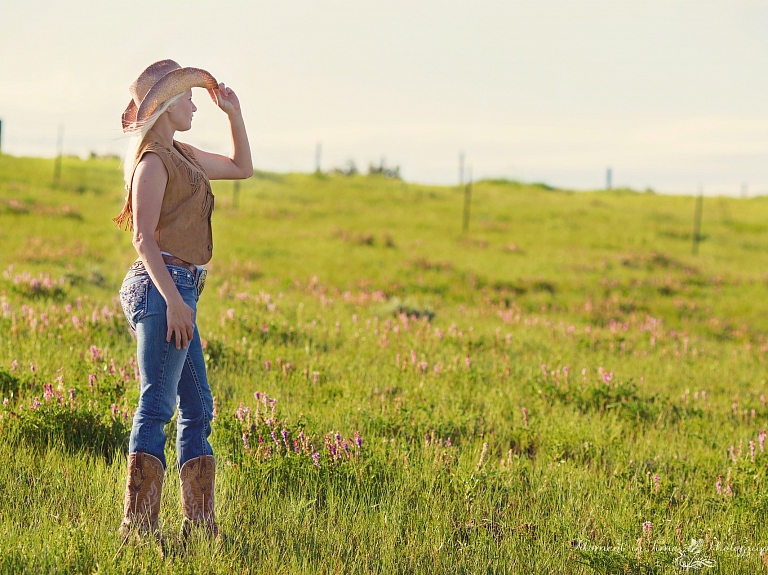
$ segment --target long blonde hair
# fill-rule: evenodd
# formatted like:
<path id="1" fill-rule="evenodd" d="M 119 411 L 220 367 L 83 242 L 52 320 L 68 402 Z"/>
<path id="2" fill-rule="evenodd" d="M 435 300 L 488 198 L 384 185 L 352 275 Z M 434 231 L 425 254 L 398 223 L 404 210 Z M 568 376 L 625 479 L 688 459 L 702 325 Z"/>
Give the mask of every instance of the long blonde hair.
<path id="1" fill-rule="evenodd" d="M 163 103 L 155 112 L 139 125 L 137 126 L 136 130 L 130 133 L 122 166 L 126 191 L 130 189 L 134 171 L 138 160 L 136 155 L 144 139 L 155 123 L 164 112 L 182 98 L 186 92 L 182 92 Z"/>

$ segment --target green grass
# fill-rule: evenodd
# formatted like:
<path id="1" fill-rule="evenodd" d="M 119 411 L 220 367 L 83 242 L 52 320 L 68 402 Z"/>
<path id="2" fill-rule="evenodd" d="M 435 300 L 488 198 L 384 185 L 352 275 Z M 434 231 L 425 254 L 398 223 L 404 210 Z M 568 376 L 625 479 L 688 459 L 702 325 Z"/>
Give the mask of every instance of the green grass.
<path id="1" fill-rule="evenodd" d="M 705 198 L 700 255 L 691 257 L 694 199 L 621 191 L 580 193 L 504 181 L 484 181 L 474 185 L 470 232 L 461 234 L 463 189 L 409 184 L 377 177 L 259 173 L 243 185 L 235 208 L 232 183 L 215 183 L 214 257 L 198 313 L 218 413 L 212 439 L 218 460 L 216 513 L 229 542 L 220 545 L 198 537 L 183 548 L 177 476 L 168 470 L 160 520 L 170 550 L 163 559 L 154 544 L 120 546 L 117 536 L 124 485 L 126 436 L 137 397 L 132 341 L 116 293 L 134 254 L 129 235 L 111 225 L 123 198 L 119 167 L 114 160 L 64 158 L 61 187 L 52 190 L 53 161 L 0 155 L 0 339 L 0 433 L 0 573 L 678 573 L 679 548 L 705 539 L 703 573 L 757 573 L 764 569 L 759 550 L 768 546 L 764 525 L 768 503 L 767 454 L 760 450 L 759 432 L 768 427 L 766 354 L 768 350 L 768 199 Z M 283 429 L 306 442 L 297 455 L 272 441 Z M 351 454 L 332 458 L 326 445 L 338 432 Z M 655 547 L 637 551 L 643 523 L 651 521 Z M 255 391 L 277 399 L 275 417 L 264 405 L 257 416 Z"/>

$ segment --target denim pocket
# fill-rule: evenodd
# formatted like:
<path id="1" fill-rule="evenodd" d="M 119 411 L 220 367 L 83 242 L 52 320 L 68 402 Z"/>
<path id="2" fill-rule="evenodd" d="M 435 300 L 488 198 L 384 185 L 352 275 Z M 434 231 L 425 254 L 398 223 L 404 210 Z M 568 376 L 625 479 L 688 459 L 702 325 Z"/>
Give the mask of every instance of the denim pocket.
<path id="1" fill-rule="evenodd" d="M 195 276 L 187 269 L 174 266 L 167 266 L 168 271 L 174 283 L 179 289 L 186 288 L 195 288 Z"/>
<path id="2" fill-rule="evenodd" d="M 137 276 L 127 282 L 124 282 L 120 290 L 120 300 L 125 315 L 128 321 L 134 329 L 138 321 L 142 319 L 147 312 L 148 304 L 148 293 L 150 281 L 149 276 Z"/>

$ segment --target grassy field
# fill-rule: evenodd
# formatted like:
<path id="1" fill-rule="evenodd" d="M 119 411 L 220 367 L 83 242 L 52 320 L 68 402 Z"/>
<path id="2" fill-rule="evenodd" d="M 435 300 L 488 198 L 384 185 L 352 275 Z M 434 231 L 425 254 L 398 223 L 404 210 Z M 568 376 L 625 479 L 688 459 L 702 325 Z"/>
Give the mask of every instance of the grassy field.
<path id="1" fill-rule="evenodd" d="M 116 291 L 135 254 L 128 236 L 109 221 L 123 203 L 120 173 L 116 160 L 64 158 L 60 188 L 51 188 L 53 161 L 0 156 L 0 396 L 0 561 L 1 573 L 675 573 L 686 571 L 727 574 L 766 572 L 761 552 L 768 552 L 768 455 L 765 451 L 768 336 L 768 199 L 705 198 L 699 255 L 690 255 L 695 199 L 623 191 L 578 193 L 504 181 L 483 181 L 474 185 L 470 233 L 461 234 L 463 192 L 457 188 L 413 185 L 378 177 L 260 173 L 243 184 L 235 206 L 232 182 L 215 184 L 214 257 L 198 313 L 217 412 L 212 441 L 218 459 L 217 515 L 229 541 L 216 544 L 198 536 L 185 548 L 181 545 L 178 477 L 168 468 L 160 523 L 170 549 L 163 559 L 154 543 L 121 547 L 116 532 L 121 519 L 127 437 L 137 398 L 134 344 L 119 306 Z"/>

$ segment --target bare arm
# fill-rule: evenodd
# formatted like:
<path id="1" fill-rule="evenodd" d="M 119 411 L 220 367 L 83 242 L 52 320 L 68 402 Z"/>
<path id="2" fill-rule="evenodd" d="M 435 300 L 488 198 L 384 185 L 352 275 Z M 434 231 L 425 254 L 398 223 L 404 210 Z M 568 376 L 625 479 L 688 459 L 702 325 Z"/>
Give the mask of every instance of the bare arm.
<path id="1" fill-rule="evenodd" d="M 193 335 L 193 310 L 183 300 L 167 269 L 154 235 L 159 220 L 164 192 L 169 177 L 162 160 L 155 154 L 149 153 L 144 155 L 137 166 L 132 183 L 132 194 L 134 221 L 134 229 L 133 244 L 152 280 L 167 304 L 167 343 L 174 335 L 176 348 L 186 348 Z"/>
<path id="2" fill-rule="evenodd" d="M 193 147 L 196 159 L 200 162 L 210 180 L 229 179 L 245 179 L 253 176 L 253 167 L 251 153 L 247 134 L 238 98 L 234 92 L 222 83 L 217 90 L 209 90 L 209 94 L 214 101 L 227 115 L 229 119 L 233 149 L 232 154 L 228 157 L 203 151 Z"/>

